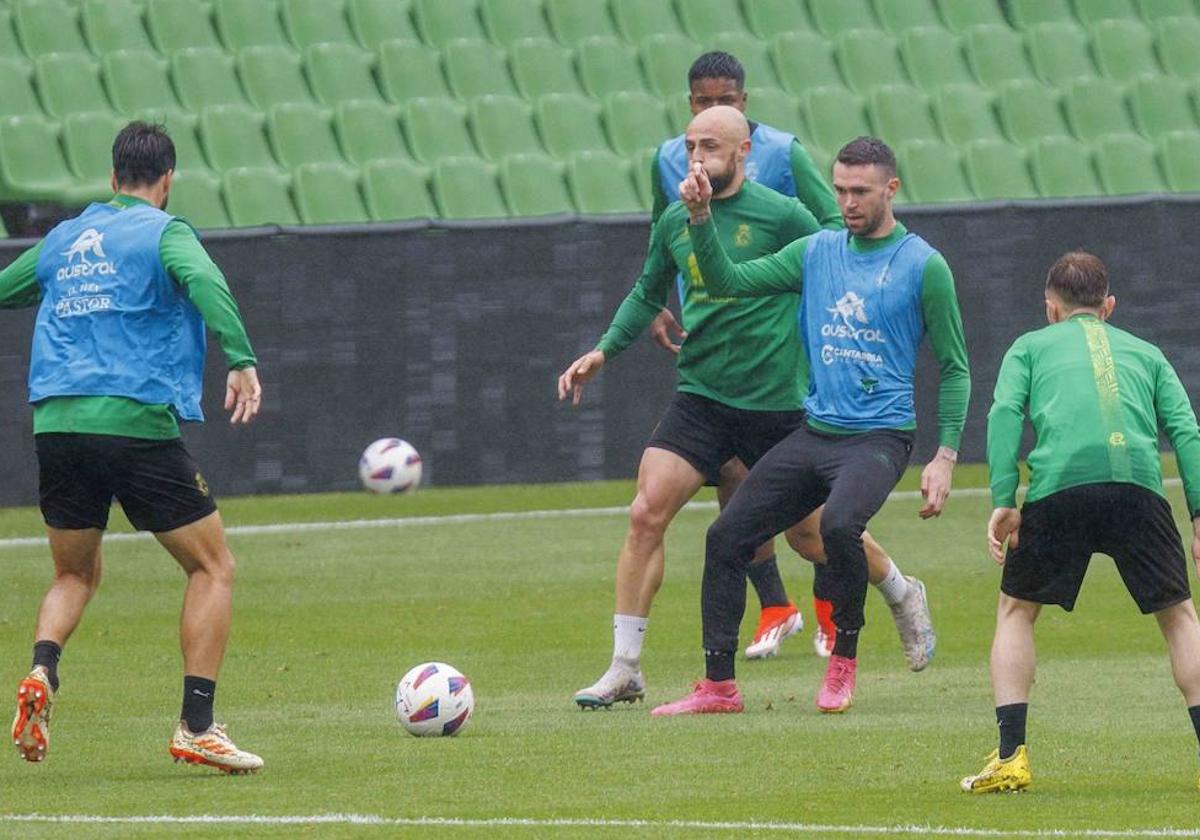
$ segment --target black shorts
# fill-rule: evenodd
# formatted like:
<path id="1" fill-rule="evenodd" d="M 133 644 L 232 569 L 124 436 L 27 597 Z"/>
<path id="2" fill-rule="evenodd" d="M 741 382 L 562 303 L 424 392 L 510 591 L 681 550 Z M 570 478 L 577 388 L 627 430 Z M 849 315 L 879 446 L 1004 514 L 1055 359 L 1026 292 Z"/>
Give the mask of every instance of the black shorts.
<path id="1" fill-rule="evenodd" d="M 1190 598 L 1187 563 L 1178 529 L 1166 500 L 1148 489 L 1128 483 L 1099 483 L 1067 488 L 1022 507 L 1017 549 L 1009 550 L 1002 574 L 1001 590 L 1012 597 L 1042 604 L 1058 604 L 1068 611 L 1073 609 L 1092 555 L 1097 552 L 1111 556 L 1126 587 L 1143 614 L 1156 612 Z"/>
<path id="2" fill-rule="evenodd" d="M 106 435 L 66 433 L 44 433 L 35 436 L 40 475 L 40 506 L 45 523 L 52 528 L 69 530 L 106 527 L 113 497 L 119 501 L 128 519 L 139 531 L 166 532 L 202 519 L 217 509 L 207 484 L 180 439 L 154 440 Z"/>
<path id="3" fill-rule="evenodd" d="M 697 394 L 677 392 L 662 419 L 653 432 L 646 446 L 668 450 L 685 459 L 711 483 L 719 483 L 720 468 L 733 457 L 738 457 L 749 469 L 777 443 L 803 424 L 805 415 L 802 409 L 786 411 L 755 411 L 733 408 Z"/>

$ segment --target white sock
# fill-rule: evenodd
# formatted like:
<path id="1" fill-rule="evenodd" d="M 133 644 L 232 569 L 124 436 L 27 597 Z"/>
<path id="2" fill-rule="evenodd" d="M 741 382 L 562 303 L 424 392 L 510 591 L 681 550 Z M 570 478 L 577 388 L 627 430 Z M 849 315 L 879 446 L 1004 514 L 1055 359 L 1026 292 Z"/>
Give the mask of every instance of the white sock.
<path id="1" fill-rule="evenodd" d="M 636 666 L 640 660 L 640 656 L 648 618 L 639 616 L 615 614 L 613 628 L 614 644 L 613 655 L 614 661 L 621 660 Z"/>
<path id="2" fill-rule="evenodd" d="M 908 590 L 908 583 L 896 564 L 889 558 L 890 570 L 883 580 L 874 584 L 881 593 L 887 604 L 892 605 L 900 603 L 906 595 Z"/>

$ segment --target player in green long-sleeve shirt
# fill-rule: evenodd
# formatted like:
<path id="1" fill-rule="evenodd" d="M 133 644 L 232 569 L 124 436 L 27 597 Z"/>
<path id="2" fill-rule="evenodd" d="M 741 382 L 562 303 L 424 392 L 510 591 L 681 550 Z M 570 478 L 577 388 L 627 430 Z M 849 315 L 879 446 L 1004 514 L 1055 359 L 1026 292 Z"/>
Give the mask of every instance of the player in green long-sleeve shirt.
<path id="1" fill-rule="evenodd" d="M 233 423 L 248 423 L 258 414 L 262 395 L 252 350 L 230 289 L 188 225 L 165 214 L 175 168 L 175 147 L 162 127 L 134 121 L 121 130 L 112 145 L 114 199 L 91 206 L 59 225 L 0 274 L 0 308 L 37 307 L 28 383 L 39 466 L 40 503 L 56 573 L 38 614 L 32 670 L 20 684 L 11 737 L 23 759 L 40 763 L 48 753 L 50 711 L 59 683 L 58 660 L 100 581 L 102 539 L 114 497 L 136 529 L 151 531 L 185 571 L 187 583 L 180 629 L 184 666 L 182 711 L 168 750 L 176 760 L 209 765 L 228 773 L 247 773 L 262 767 L 262 758 L 238 748 L 212 716 L 216 682 L 230 630 L 234 563 L 209 486 L 180 439 L 178 420 L 199 421 L 206 323 L 217 335 L 229 366 L 225 399 Z M 132 663 L 124 690 L 138 696 L 150 689 Z"/>
<path id="2" fill-rule="evenodd" d="M 962 789 L 976 793 L 1022 789 L 1031 783 L 1025 734 L 1029 695 L 1035 672 L 1034 626 L 1043 604 L 1055 604 L 1072 611 L 1093 552 L 1111 555 L 1132 598 L 1144 614 L 1154 614 L 1168 645 L 1174 678 L 1185 699 L 1196 736 L 1200 740 L 1200 625 L 1190 594 L 1186 558 L 1163 488 L 1158 440 L 1162 430 L 1175 450 L 1193 528 L 1192 557 L 1200 571 L 1200 430 L 1190 400 L 1173 368 L 1157 347 L 1107 323 L 1115 307 L 1104 263 L 1092 254 L 1072 251 L 1059 259 L 1049 271 L 1045 291 L 1047 317 L 1052 325 L 1018 337 L 1003 359 L 988 420 L 987 455 L 994 510 L 988 525 L 990 554 L 1003 568 L 991 667 L 1000 743 L 980 773 L 962 779 Z M 1026 414 L 1037 438 L 1028 460 L 1032 480 L 1023 508 L 1017 510 L 1018 454 Z"/>

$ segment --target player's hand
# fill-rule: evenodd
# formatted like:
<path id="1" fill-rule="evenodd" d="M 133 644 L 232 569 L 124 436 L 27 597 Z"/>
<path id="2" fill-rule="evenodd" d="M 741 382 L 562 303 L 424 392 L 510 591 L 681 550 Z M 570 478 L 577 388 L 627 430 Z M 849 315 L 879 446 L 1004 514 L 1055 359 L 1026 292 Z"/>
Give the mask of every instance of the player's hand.
<path id="1" fill-rule="evenodd" d="M 672 340 L 672 333 L 682 342 L 687 336 L 687 332 L 683 329 L 669 309 L 664 308 L 654 320 L 651 325 L 650 330 L 653 340 L 661 347 L 675 354 L 679 354 L 680 346 Z"/>
<path id="2" fill-rule="evenodd" d="M 224 404 L 225 410 L 233 410 L 229 421 L 233 424 L 251 422 L 261 408 L 262 390 L 254 365 L 240 370 L 230 370 L 227 377 L 227 387 Z"/>
<path id="3" fill-rule="evenodd" d="M 692 221 L 698 223 L 707 219 L 710 213 L 710 203 L 712 195 L 712 186 L 702 164 L 695 162 L 691 166 L 688 174 L 679 186 L 680 198 L 688 209 Z"/>
<path id="4" fill-rule="evenodd" d="M 944 447 L 940 447 L 936 455 L 923 470 L 921 477 L 921 493 L 926 502 L 918 514 L 923 519 L 929 519 L 940 515 L 950 494 L 953 470 L 958 454 Z"/>
<path id="5" fill-rule="evenodd" d="M 602 367 L 606 360 L 603 352 L 599 350 L 592 350 L 574 361 L 558 379 L 558 396 L 560 401 L 566 399 L 568 394 L 572 394 L 572 404 L 577 406 L 580 402 L 584 384 L 592 378 Z"/>
<path id="6" fill-rule="evenodd" d="M 988 546 L 991 557 L 997 563 L 1003 565 L 1005 561 L 1005 541 L 1007 540 L 1009 549 L 1016 549 L 1018 546 L 1021 517 L 1019 510 L 1015 508 L 995 508 L 991 516 L 988 525 Z M 1194 550 L 1197 548 L 1194 542 Z"/>

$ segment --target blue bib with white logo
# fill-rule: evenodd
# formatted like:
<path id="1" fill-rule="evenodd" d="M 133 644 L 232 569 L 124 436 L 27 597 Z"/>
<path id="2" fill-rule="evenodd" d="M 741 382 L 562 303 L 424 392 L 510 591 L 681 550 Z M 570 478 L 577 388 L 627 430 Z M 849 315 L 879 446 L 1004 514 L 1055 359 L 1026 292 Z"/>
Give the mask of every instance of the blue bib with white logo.
<path id="1" fill-rule="evenodd" d="M 143 203 L 123 209 L 107 204 L 93 203 L 79 216 L 59 224 L 46 236 L 35 273 L 43 295 L 35 324 L 29 380 L 30 403 L 57 396 L 121 396 L 147 404 L 169 404 L 182 420 L 203 420 L 200 401 L 206 343 L 203 318 L 163 267 L 159 252 L 161 235 L 173 216 Z"/>
<path id="2" fill-rule="evenodd" d="M 810 390 L 805 405 L 809 416 L 816 421 L 852 430 L 911 427 L 916 420 L 912 386 L 919 345 L 925 334 L 921 297 L 925 264 L 936 251 L 919 236 L 909 233 L 892 245 L 864 252 L 851 251 L 849 232 L 824 230 L 811 237 L 805 250 L 800 324 L 811 366 Z"/>

